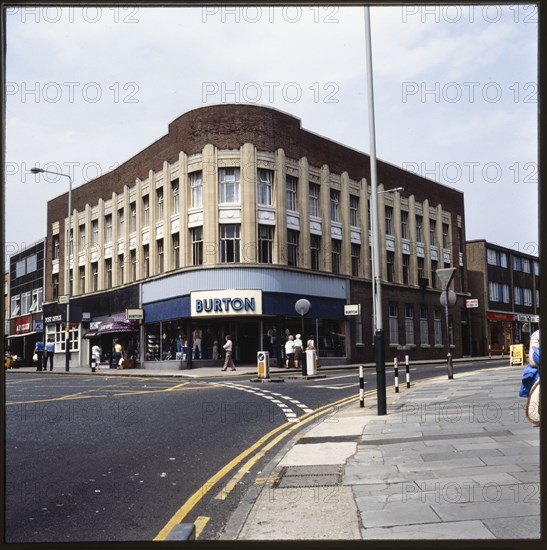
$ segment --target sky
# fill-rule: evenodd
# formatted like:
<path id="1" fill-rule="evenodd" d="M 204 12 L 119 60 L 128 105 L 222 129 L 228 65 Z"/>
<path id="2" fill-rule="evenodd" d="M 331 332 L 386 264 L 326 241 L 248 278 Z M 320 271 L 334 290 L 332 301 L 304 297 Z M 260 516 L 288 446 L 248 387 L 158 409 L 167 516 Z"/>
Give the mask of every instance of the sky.
<path id="1" fill-rule="evenodd" d="M 6 169 L 5 258 L 46 235 L 47 201 L 68 191 L 68 178 L 29 172 L 35 166 L 72 175 L 74 188 L 116 167 L 167 133 L 169 123 L 190 109 L 213 104 L 241 102 L 274 107 L 300 118 L 303 128 L 367 153 L 370 149 L 367 100 L 366 49 L 363 8 L 334 6 L 162 8 L 125 7 L 23 7 L 6 9 Z M 464 192 L 467 240 L 481 239 L 530 254 L 538 254 L 537 31 L 538 12 L 536 6 L 425 6 L 371 7 L 371 24 L 377 158 Z"/>

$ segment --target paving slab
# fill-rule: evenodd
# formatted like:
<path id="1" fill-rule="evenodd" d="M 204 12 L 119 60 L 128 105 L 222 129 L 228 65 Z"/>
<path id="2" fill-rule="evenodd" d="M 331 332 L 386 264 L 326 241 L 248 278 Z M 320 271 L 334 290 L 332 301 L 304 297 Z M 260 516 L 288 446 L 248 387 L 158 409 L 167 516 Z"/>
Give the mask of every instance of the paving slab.
<path id="1" fill-rule="evenodd" d="M 428 524 L 397 526 L 386 528 L 379 528 L 363 529 L 361 532 L 363 539 L 369 540 L 390 539 L 404 540 L 433 539 L 435 540 L 444 539 L 460 540 L 465 539 L 493 539 L 497 537 L 480 521 L 459 521 L 457 522 L 449 522 Z"/>

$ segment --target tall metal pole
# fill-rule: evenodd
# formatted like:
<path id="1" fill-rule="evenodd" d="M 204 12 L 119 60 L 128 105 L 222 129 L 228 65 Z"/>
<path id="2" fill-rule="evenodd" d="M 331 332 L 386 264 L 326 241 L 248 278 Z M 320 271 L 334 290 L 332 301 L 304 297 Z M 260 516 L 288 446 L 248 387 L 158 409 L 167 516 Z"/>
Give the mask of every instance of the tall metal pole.
<path id="1" fill-rule="evenodd" d="M 42 169 L 37 167 L 30 169 L 30 172 L 35 174 L 42 173 L 47 173 L 69 178 L 68 207 L 68 222 L 67 241 L 66 274 L 66 313 L 65 336 L 65 368 L 66 372 L 69 372 L 70 355 L 70 304 L 72 293 L 72 285 L 70 279 L 70 263 L 72 252 L 72 241 L 71 237 L 72 223 L 72 179 L 70 175 Z"/>
<path id="2" fill-rule="evenodd" d="M 373 253 L 373 282 L 374 296 L 375 330 L 374 340 L 377 381 L 377 415 L 387 415 L 386 396 L 386 384 L 384 338 L 382 315 L 382 306 L 379 249 L 379 231 L 378 208 L 375 129 L 372 60 L 370 18 L 370 11 L 368 6 L 364 6 L 364 14 L 366 46 L 367 80 L 370 151 L 371 193 L 371 222 Z"/>

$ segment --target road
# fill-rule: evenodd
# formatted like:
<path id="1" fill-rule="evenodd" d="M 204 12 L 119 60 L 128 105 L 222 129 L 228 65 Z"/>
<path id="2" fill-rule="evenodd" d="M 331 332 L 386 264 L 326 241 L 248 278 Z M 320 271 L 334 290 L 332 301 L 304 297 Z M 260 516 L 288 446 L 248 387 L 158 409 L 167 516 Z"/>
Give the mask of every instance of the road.
<path id="1" fill-rule="evenodd" d="M 164 539 L 172 526 L 181 521 L 195 522 L 200 540 L 214 540 L 246 493 L 262 482 L 261 471 L 283 445 L 305 427 L 350 402 L 357 406 L 358 382 L 356 370 L 325 370 L 326 377 L 310 380 L 286 376 L 284 383 L 252 383 L 248 376 L 187 380 L 172 378 L 85 376 L 70 375 L 54 376 L 9 372 L 6 376 L 6 542 L 138 541 Z M 424 377 L 446 375 L 446 365 L 415 366 L 411 370 L 412 383 Z M 505 360 L 454 365 L 455 376 L 464 370 L 493 367 L 506 364 Z M 365 370 L 365 391 L 374 391 L 376 374 L 373 368 Z M 388 391 L 393 392 L 393 370 L 387 374 Z M 400 372 L 400 384 L 405 385 L 404 367 Z"/>

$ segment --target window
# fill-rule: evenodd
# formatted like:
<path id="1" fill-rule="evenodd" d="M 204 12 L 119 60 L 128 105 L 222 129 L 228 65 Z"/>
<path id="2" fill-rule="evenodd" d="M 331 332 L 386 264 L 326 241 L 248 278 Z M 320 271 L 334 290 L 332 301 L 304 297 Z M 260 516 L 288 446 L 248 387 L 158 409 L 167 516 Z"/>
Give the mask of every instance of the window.
<path id="1" fill-rule="evenodd" d="M 319 214 L 319 185 L 314 183 L 309 183 L 309 215 L 317 217 Z"/>
<path id="2" fill-rule="evenodd" d="M 420 343 L 423 345 L 429 345 L 428 322 L 428 311 L 427 306 L 422 305 L 420 308 Z"/>
<path id="3" fill-rule="evenodd" d="M 437 282 L 438 276 L 437 278 L 436 272 L 438 269 L 438 261 L 436 260 L 431 260 L 431 272 L 432 280 L 431 287 L 433 288 L 437 288 Z"/>
<path id="4" fill-rule="evenodd" d="M 297 267 L 298 247 L 299 232 L 288 229 L 287 232 L 287 262 L 289 266 Z"/>
<path id="5" fill-rule="evenodd" d="M 359 217 L 358 213 L 359 203 L 359 197 L 354 195 L 350 195 L 349 203 L 350 209 L 350 226 L 359 226 Z"/>
<path id="6" fill-rule="evenodd" d="M 361 246 L 355 243 L 351 243 L 351 264 L 352 276 L 359 277 L 360 268 L 360 264 Z"/>
<path id="7" fill-rule="evenodd" d="M 272 206 L 272 193 L 273 175 L 273 171 L 269 170 L 262 169 L 258 169 L 257 180 L 257 184 L 258 204 L 263 205 Z"/>
<path id="8" fill-rule="evenodd" d="M 240 184 L 240 172 L 239 168 L 221 168 L 219 177 L 220 191 L 220 204 L 239 204 L 240 200 L 239 188 Z"/>
<path id="9" fill-rule="evenodd" d="M 539 276 L 539 262 L 535 261 L 533 262 L 534 270 L 534 275 Z"/>
<path id="10" fill-rule="evenodd" d="M 222 224 L 220 227 L 220 259 L 221 263 L 238 263 L 240 260 L 240 226 L 236 224 Z"/>
<path id="11" fill-rule="evenodd" d="M 93 243 L 95 244 L 99 244 L 99 223 L 97 219 L 96 220 L 92 220 L 92 225 Z"/>
<path id="12" fill-rule="evenodd" d="M 47 338 L 51 338 L 55 343 L 55 353 L 65 352 L 66 348 L 66 333 L 62 323 L 57 323 L 53 325 L 47 325 Z M 75 352 L 79 351 L 79 333 L 78 324 L 75 328 L 71 327 L 69 331 L 69 350 Z"/>
<path id="13" fill-rule="evenodd" d="M 113 215 L 109 214 L 105 216 L 105 226 L 104 243 L 108 243 L 112 242 L 112 216 Z"/>
<path id="14" fill-rule="evenodd" d="M 79 269 L 79 285 L 78 289 L 80 294 L 86 293 L 85 292 L 85 266 L 80 266 Z"/>
<path id="15" fill-rule="evenodd" d="M 164 273 L 164 267 L 165 269 L 164 260 L 164 243 L 163 239 L 158 239 L 156 245 L 157 245 L 158 265 L 158 269 L 160 274 Z"/>
<path id="16" fill-rule="evenodd" d="M 361 313 L 355 316 L 355 344 L 358 345 L 363 345 L 363 328 L 362 315 Z"/>
<path id="17" fill-rule="evenodd" d="M 510 303 L 510 286 L 507 284 L 503 284 L 502 286 L 503 302 L 506 303 Z"/>
<path id="18" fill-rule="evenodd" d="M 44 289 L 40 288 L 32 291 L 32 301 L 31 306 L 28 313 L 32 313 L 36 311 L 41 311 L 42 309 L 43 295 L 43 290 Z"/>
<path id="19" fill-rule="evenodd" d="M 180 212 L 179 191 L 179 181 L 180 180 L 176 179 L 171 182 L 171 187 L 172 209 L 172 214 L 177 214 Z"/>
<path id="20" fill-rule="evenodd" d="M 388 307 L 389 319 L 389 344 L 399 344 L 398 331 L 398 309 L 396 303 L 390 303 Z"/>
<path id="21" fill-rule="evenodd" d="M 273 226 L 265 225 L 259 225 L 258 228 L 258 261 L 261 263 L 272 263 L 272 256 L 273 244 L 274 230 Z"/>
<path id="22" fill-rule="evenodd" d="M 11 297 L 11 315 L 14 316 L 18 315 L 20 311 L 21 307 L 21 302 L 20 297 L 21 296 L 17 295 Z"/>
<path id="23" fill-rule="evenodd" d="M 21 260 L 16 263 L 16 278 L 20 277 L 25 275 L 26 271 L 26 263 L 25 259 Z"/>
<path id="24" fill-rule="evenodd" d="M 53 300 L 57 300 L 59 296 L 59 274 L 53 274 L 52 277 L 52 298 Z"/>
<path id="25" fill-rule="evenodd" d="M 191 229 L 192 251 L 192 265 L 203 265 L 203 228 L 200 226 Z"/>
<path id="26" fill-rule="evenodd" d="M 409 238 L 408 225 L 408 212 L 403 210 L 401 210 L 401 236 L 404 240 Z"/>
<path id="27" fill-rule="evenodd" d="M 430 244 L 432 246 L 436 246 L 437 243 L 436 238 L 436 220 L 432 219 L 430 219 L 429 224 Z"/>
<path id="28" fill-rule="evenodd" d="M 31 292 L 29 291 L 30 292 L 26 292 L 21 295 L 21 315 L 25 315 L 28 314 L 31 306 Z"/>
<path id="29" fill-rule="evenodd" d="M 118 238 L 123 238 L 124 234 L 124 229 L 125 215 L 124 208 L 122 208 L 117 210 L 117 224 Z"/>
<path id="30" fill-rule="evenodd" d="M 416 242 L 423 242 L 422 225 L 423 227 L 423 218 L 420 214 L 415 216 L 416 226 Z"/>
<path id="31" fill-rule="evenodd" d="M 523 292 L 523 298 L 524 306 L 528 306 L 530 307 L 533 305 L 532 300 L 532 290 L 524 287 Z"/>
<path id="32" fill-rule="evenodd" d="M 392 224 L 393 216 L 393 208 L 390 206 L 385 206 L 384 213 L 385 211 L 385 229 L 386 235 L 393 235 L 393 228 Z"/>
<path id="33" fill-rule="evenodd" d="M 199 208 L 203 206 L 202 199 L 202 192 L 203 188 L 202 181 L 202 172 L 200 171 L 190 173 L 191 202 L 191 207 L 195 208 Z"/>
<path id="34" fill-rule="evenodd" d="M 118 284 L 121 284 L 120 285 L 124 283 L 124 275 L 125 277 L 124 269 L 125 265 L 124 264 L 124 256 L 125 255 L 122 254 L 118 255 L 118 264 L 117 262 L 118 268 Z"/>
<path id="35" fill-rule="evenodd" d="M 336 239 L 332 239 L 331 242 L 332 249 L 331 253 L 332 257 L 332 273 L 336 274 L 340 274 L 341 264 L 341 241 Z"/>
<path id="36" fill-rule="evenodd" d="M 386 263 L 387 270 L 387 274 L 386 272 L 388 282 L 393 282 L 394 280 L 394 266 L 395 256 L 393 251 L 387 251 L 386 254 L 386 258 L 387 264 Z"/>
<path id="37" fill-rule="evenodd" d="M 53 244 L 53 259 L 55 260 L 60 258 L 60 239 L 58 233 L 57 235 L 53 235 L 53 240 L 52 238 Z"/>
<path id="38" fill-rule="evenodd" d="M 487 262 L 488 264 L 506 268 L 508 267 L 507 261 L 507 257 L 506 253 L 498 251 L 491 249 L 487 249 Z"/>
<path id="39" fill-rule="evenodd" d="M 150 262 L 149 245 L 147 245 L 149 244 L 143 245 L 143 254 L 144 274 L 144 278 L 149 278 L 150 276 Z"/>
<path id="40" fill-rule="evenodd" d="M 449 225 L 446 223 L 442 223 L 443 243 L 443 248 L 447 249 L 450 248 L 449 235 Z"/>
<path id="41" fill-rule="evenodd" d="M 414 336 L 414 308 L 412 304 L 405 304 L 405 331 L 406 345 L 415 345 Z"/>
<path id="42" fill-rule="evenodd" d="M 502 302 L 503 297 L 501 293 L 502 291 L 500 285 L 497 283 L 490 281 L 489 284 L 489 300 L 493 302 Z M 516 291 L 516 286 L 515 289 Z"/>
<path id="43" fill-rule="evenodd" d="M 92 279 L 92 291 L 97 291 L 98 289 L 98 263 L 94 261 L 91 265 Z"/>
<path id="44" fill-rule="evenodd" d="M 37 256 L 38 255 L 34 254 L 26 258 L 26 274 L 31 273 L 37 270 Z M 528 266 L 530 265 L 528 261 Z"/>
<path id="45" fill-rule="evenodd" d="M 286 178 L 286 210 L 297 211 L 297 178 L 293 176 L 287 175 Z"/>
<path id="46" fill-rule="evenodd" d="M 130 253 L 131 273 L 131 281 L 135 281 L 137 278 L 137 265 L 136 250 L 131 250 Z"/>
<path id="47" fill-rule="evenodd" d="M 85 248 L 86 244 L 86 237 L 85 224 L 84 226 L 83 224 L 79 226 L 79 243 L 80 249 L 82 252 Z"/>
<path id="48" fill-rule="evenodd" d="M 109 258 L 105 260 L 105 288 L 109 289 L 110 288 L 112 287 L 112 260 L 113 259 Z"/>
<path id="49" fill-rule="evenodd" d="M 339 222 L 340 220 L 340 192 L 334 189 L 330 189 L 330 218 L 332 221 Z"/>
<path id="50" fill-rule="evenodd" d="M 180 267 L 180 238 L 179 233 L 174 233 L 171 237 L 172 241 L 173 257 L 174 269 L 179 269 Z"/>
<path id="51" fill-rule="evenodd" d="M 418 281 L 423 280 L 425 277 L 425 260 L 423 257 L 419 257 L 418 256 L 417 261 Z"/>
<path id="52" fill-rule="evenodd" d="M 321 240 L 321 235 L 311 234 L 310 239 L 311 266 L 311 269 L 318 270 L 320 269 L 320 262 Z"/>
<path id="53" fill-rule="evenodd" d="M 434 308 L 434 345 L 438 346 L 442 345 L 442 315 L 441 308 Z"/>
<path id="54" fill-rule="evenodd" d="M 164 197 L 163 188 L 159 188 L 157 189 L 156 190 L 156 221 L 162 221 L 164 218 Z"/>
<path id="55" fill-rule="evenodd" d="M 410 256 L 407 254 L 402 254 L 402 267 L 403 283 L 405 284 L 409 284 L 409 276 Z"/>
<path id="56" fill-rule="evenodd" d="M 136 204 L 137 203 L 134 202 L 130 203 L 130 233 L 136 232 L 137 226 L 137 213 Z"/>
<path id="57" fill-rule="evenodd" d="M 527 273 L 531 273 L 531 267 L 530 260 L 526 258 L 523 258 L 522 261 L 522 268 L 523 272 Z M 27 262 L 27 272 L 29 271 L 28 268 L 28 259 Z"/>
<path id="58" fill-rule="evenodd" d="M 149 213 L 150 204 L 149 197 L 150 196 L 146 195 L 142 197 L 142 227 L 148 227 L 150 222 L 150 211 Z"/>

